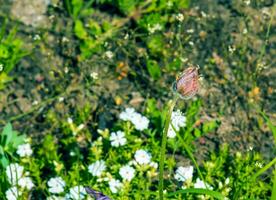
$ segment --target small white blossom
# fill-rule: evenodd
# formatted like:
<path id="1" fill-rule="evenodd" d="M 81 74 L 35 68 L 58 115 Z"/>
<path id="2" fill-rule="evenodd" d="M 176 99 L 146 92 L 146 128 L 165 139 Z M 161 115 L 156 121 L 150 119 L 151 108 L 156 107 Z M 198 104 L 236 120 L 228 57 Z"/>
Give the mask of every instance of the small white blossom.
<path id="1" fill-rule="evenodd" d="M 49 178 L 51 179 L 47 182 L 47 184 L 49 187 L 49 192 L 51 193 L 58 194 L 64 192 L 65 182 L 61 177 L 57 177 L 53 178 Z"/>
<path id="2" fill-rule="evenodd" d="M 119 171 L 120 176 L 124 179 L 123 180 L 131 181 L 134 177 L 135 175 L 135 169 L 132 167 L 128 165 L 121 167 Z"/>
<path id="3" fill-rule="evenodd" d="M 229 177 L 225 179 L 225 183 L 227 186 L 230 182 L 230 181 Z"/>
<path id="4" fill-rule="evenodd" d="M 187 33 L 194 33 L 194 29 L 189 29 L 188 28 Z"/>
<path id="5" fill-rule="evenodd" d="M 63 36 L 65 37 L 62 37 L 62 42 L 65 43 L 69 42 L 70 41 L 67 37 Z"/>
<path id="6" fill-rule="evenodd" d="M 134 157 L 138 164 L 142 165 L 143 164 L 149 164 L 151 160 L 151 156 L 147 151 L 143 150 L 137 150 L 135 153 Z"/>
<path id="7" fill-rule="evenodd" d="M 173 6 L 173 3 L 170 1 L 169 0 L 166 4 L 168 8 L 169 6 L 169 8 Z"/>
<path id="8" fill-rule="evenodd" d="M 181 167 L 178 167 L 175 173 L 174 178 L 179 181 L 185 181 L 189 179 L 192 179 L 193 175 L 193 166 L 189 166 L 185 167 L 179 166 Z"/>
<path id="9" fill-rule="evenodd" d="M 74 123 L 73 122 L 72 118 L 70 116 L 68 119 L 67 117 L 67 122 L 70 124 Z"/>
<path id="10" fill-rule="evenodd" d="M 245 34 L 249 33 L 247 32 L 249 31 L 245 28 L 244 28 L 242 33 Z"/>
<path id="11" fill-rule="evenodd" d="M 148 118 L 145 118 L 147 117 L 140 115 L 142 114 L 137 113 L 132 120 L 132 122 L 137 130 L 142 131 L 148 128 L 149 122 Z"/>
<path id="12" fill-rule="evenodd" d="M 126 141 L 125 134 L 125 133 L 121 131 L 117 131 L 116 133 L 114 132 L 111 133 L 110 137 L 111 145 L 115 147 L 117 147 L 125 145 L 127 140 Z"/>
<path id="13" fill-rule="evenodd" d="M 47 200 L 65 200 L 65 198 L 64 197 L 52 195 L 52 196 L 47 197 Z"/>
<path id="14" fill-rule="evenodd" d="M 62 96 L 58 98 L 59 103 L 60 102 L 63 102 L 64 100 L 64 96 L 63 98 Z"/>
<path id="15" fill-rule="evenodd" d="M 251 3 L 251 0 L 244 0 L 244 2 L 247 6 L 248 5 Z"/>
<path id="16" fill-rule="evenodd" d="M 114 56 L 114 55 L 111 51 L 107 51 L 106 50 L 105 55 L 108 59 L 112 59 Z"/>
<path id="17" fill-rule="evenodd" d="M 40 35 L 36 34 L 33 39 L 33 40 L 38 41 L 36 40 L 41 40 L 41 39 Z"/>
<path id="18" fill-rule="evenodd" d="M 158 23 L 157 24 L 153 24 L 153 25 L 148 24 L 148 30 L 151 34 L 157 31 L 158 31 L 162 30 L 162 26 Z"/>
<path id="19" fill-rule="evenodd" d="M 180 110 L 176 110 L 178 111 L 173 111 L 171 118 L 171 123 L 169 127 L 168 133 L 168 137 L 170 138 L 174 138 L 176 135 L 175 131 L 173 130 L 179 131 L 181 127 L 185 127 L 186 125 L 186 118 Z M 174 129 L 172 128 L 174 127 Z M 173 124 L 173 127 L 172 126 Z"/>
<path id="20" fill-rule="evenodd" d="M 19 145 L 16 152 L 20 157 L 27 157 L 31 156 L 33 152 L 29 143 L 24 144 L 20 145 Z"/>
<path id="21" fill-rule="evenodd" d="M 102 173 L 106 168 L 105 161 L 101 160 L 99 160 L 95 162 L 88 166 L 88 171 L 94 176 L 100 177 Z"/>
<path id="22" fill-rule="evenodd" d="M 126 108 L 125 111 L 121 112 L 119 116 L 120 119 L 124 121 L 131 121 L 131 120 L 135 114 L 136 113 L 134 108 Z"/>
<path id="23" fill-rule="evenodd" d="M 18 164 L 17 163 L 13 163 L 8 166 L 7 166 L 6 170 L 6 174 L 9 182 L 13 185 L 16 185 L 18 181 L 23 175 L 24 168 Z"/>
<path id="24" fill-rule="evenodd" d="M 11 187 L 11 188 L 7 190 L 5 194 L 6 194 L 6 196 L 7 200 L 17 200 L 18 198 L 22 193 L 19 191 L 18 190 L 16 187 Z"/>
<path id="25" fill-rule="evenodd" d="M 78 131 L 82 130 L 85 126 L 84 124 L 80 124 L 77 128 L 77 132 Z"/>
<path id="26" fill-rule="evenodd" d="M 184 15 L 182 13 L 178 13 L 175 17 L 177 21 L 178 20 L 180 22 L 182 22 L 184 19 Z"/>
<path id="27" fill-rule="evenodd" d="M 69 192 L 66 196 L 66 199 L 81 200 L 85 198 L 86 192 L 85 188 L 82 186 L 77 186 L 70 188 Z"/>
<path id="28" fill-rule="evenodd" d="M 27 188 L 25 189 L 31 190 L 34 186 L 34 185 L 30 177 L 23 177 L 18 180 L 18 185 L 22 187 L 23 188 Z"/>
<path id="29" fill-rule="evenodd" d="M 4 68 L 3 64 L 0 64 L 0 73 Z"/>
<path id="30" fill-rule="evenodd" d="M 198 178 L 197 178 L 195 183 L 194 184 L 194 188 L 200 188 L 207 189 L 211 189 L 212 191 L 213 187 L 212 187 L 208 184 L 203 182 L 203 181 Z M 207 185 L 207 188 L 206 187 Z"/>
<path id="31" fill-rule="evenodd" d="M 92 72 L 90 75 L 92 78 L 96 80 L 97 78 L 98 80 L 98 73 L 96 72 Z"/>
<path id="32" fill-rule="evenodd" d="M 149 124 L 149 119 L 144 116 L 143 116 L 139 113 L 138 113 L 133 109 L 135 108 L 126 108 L 125 111 L 121 112 L 119 116 L 119 118 L 125 121 L 129 121 L 134 125 L 137 130 L 142 131 L 148 128 Z"/>
<path id="33" fill-rule="evenodd" d="M 154 162 L 150 162 L 150 164 L 149 165 L 154 168 L 157 169 L 158 167 L 158 163 Z"/>
<path id="34" fill-rule="evenodd" d="M 111 179 L 109 182 L 109 187 L 112 193 L 117 193 L 120 189 L 122 187 L 122 183 L 118 180 L 115 179 Z"/>

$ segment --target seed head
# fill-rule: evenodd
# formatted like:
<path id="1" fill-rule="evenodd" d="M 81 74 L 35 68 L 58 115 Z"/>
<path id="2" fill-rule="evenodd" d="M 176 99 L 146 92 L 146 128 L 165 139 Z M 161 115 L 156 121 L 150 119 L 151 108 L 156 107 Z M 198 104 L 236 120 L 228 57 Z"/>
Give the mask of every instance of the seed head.
<path id="1" fill-rule="evenodd" d="M 193 97 L 198 92 L 199 88 L 199 75 L 198 73 L 199 67 L 188 67 L 188 68 L 184 70 L 182 74 L 177 78 L 175 83 L 174 84 L 173 89 L 179 94 L 181 98 L 185 99 L 189 99 Z"/>

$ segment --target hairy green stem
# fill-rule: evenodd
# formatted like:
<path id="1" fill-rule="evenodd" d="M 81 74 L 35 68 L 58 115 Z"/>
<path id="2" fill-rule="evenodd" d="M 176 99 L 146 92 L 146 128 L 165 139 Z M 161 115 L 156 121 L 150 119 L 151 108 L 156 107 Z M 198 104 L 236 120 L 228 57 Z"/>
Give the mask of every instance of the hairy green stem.
<path id="1" fill-rule="evenodd" d="M 159 165 L 159 183 L 158 187 L 159 193 L 159 199 L 162 200 L 164 199 L 163 191 L 164 185 L 164 163 L 166 150 L 167 136 L 168 131 L 171 119 L 171 117 L 173 110 L 178 98 L 177 96 L 174 96 L 173 100 L 169 102 L 167 115 L 166 117 L 165 126 L 163 132 L 161 144 L 160 156 Z"/>

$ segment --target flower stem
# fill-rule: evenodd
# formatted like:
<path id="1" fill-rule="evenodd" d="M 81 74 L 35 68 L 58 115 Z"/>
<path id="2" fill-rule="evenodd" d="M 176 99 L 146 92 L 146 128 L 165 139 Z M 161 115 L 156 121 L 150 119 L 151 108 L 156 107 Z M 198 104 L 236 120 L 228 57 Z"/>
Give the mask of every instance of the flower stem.
<path id="1" fill-rule="evenodd" d="M 174 107 L 177 101 L 178 97 L 179 96 L 175 95 L 172 101 L 169 102 L 167 115 L 166 117 L 165 126 L 163 132 L 161 144 L 160 156 L 159 165 L 159 183 L 158 187 L 159 193 L 159 199 L 162 200 L 164 199 L 163 191 L 164 185 L 164 175 L 163 177 L 164 171 L 164 163 L 166 150 L 167 136 L 172 114 Z"/>

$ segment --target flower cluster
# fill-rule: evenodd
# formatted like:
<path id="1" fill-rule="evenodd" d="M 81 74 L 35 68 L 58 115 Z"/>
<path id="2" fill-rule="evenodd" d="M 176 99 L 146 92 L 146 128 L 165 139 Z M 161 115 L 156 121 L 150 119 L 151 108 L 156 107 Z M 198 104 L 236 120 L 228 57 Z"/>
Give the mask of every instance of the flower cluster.
<path id="1" fill-rule="evenodd" d="M 171 123 L 169 127 L 168 133 L 168 137 L 170 138 L 174 138 L 176 135 L 175 131 L 179 131 L 181 127 L 185 127 L 186 125 L 186 118 L 180 110 L 176 110 L 178 111 L 173 111 L 172 114 L 171 119 Z"/>
<path id="2" fill-rule="evenodd" d="M 135 178 L 136 174 L 136 169 L 134 168 L 139 168 L 140 170 L 142 166 L 146 167 L 145 169 L 149 168 L 153 168 L 155 171 L 157 168 L 157 163 L 151 161 L 151 154 L 141 148 L 134 153 L 134 159 L 128 162 L 129 163 L 120 167 L 118 172 L 121 177 L 122 181 L 122 182 L 118 179 L 114 178 L 110 173 L 106 171 L 107 167 L 104 160 L 98 160 L 88 166 L 88 171 L 95 177 L 97 177 L 99 183 L 103 181 L 108 182 L 109 188 L 112 193 L 118 193 L 125 185 L 126 184 L 130 182 Z"/>
<path id="3" fill-rule="evenodd" d="M 134 125 L 137 130 L 142 131 L 148 128 L 149 124 L 149 119 L 144 116 L 143 116 L 139 113 L 136 112 L 134 108 L 126 108 L 125 111 L 121 112 L 119 116 L 120 119 L 124 121 L 130 121 Z"/>
<path id="4" fill-rule="evenodd" d="M 24 167 L 20 165 L 17 163 L 12 163 L 6 167 L 6 175 L 8 180 L 12 187 L 8 190 L 6 192 L 6 198 L 9 200 L 13 200 L 18 198 L 22 193 L 22 191 L 27 190 L 31 190 L 34 186 L 34 185 L 30 177 L 24 175 L 28 174 L 29 173 L 24 173 Z"/>

